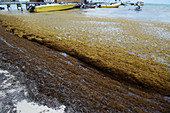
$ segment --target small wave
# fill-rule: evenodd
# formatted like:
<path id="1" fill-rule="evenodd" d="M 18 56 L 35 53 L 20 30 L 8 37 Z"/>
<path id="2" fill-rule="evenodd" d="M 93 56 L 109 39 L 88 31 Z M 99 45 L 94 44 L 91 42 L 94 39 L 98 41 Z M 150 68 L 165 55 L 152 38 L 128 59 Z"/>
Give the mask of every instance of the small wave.
<path id="1" fill-rule="evenodd" d="M 170 4 L 161 4 L 151 3 L 147 3 L 143 5 L 148 6 L 157 6 L 166 7 L 170 7 Z"/>

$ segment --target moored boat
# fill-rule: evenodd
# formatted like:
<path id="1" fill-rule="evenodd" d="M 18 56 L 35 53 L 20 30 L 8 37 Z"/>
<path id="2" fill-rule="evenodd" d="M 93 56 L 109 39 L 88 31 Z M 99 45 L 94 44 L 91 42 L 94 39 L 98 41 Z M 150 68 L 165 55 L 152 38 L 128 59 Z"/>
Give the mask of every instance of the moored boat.
<path id="1" fill-rule="evenodd" d="M 76 4 L 48 4 L 48 5 L 34 6 L 30 7 L 29 10 L 31 12 L 44 12 L 57 11 L 65 10 L 70 9 L 76 6 Z"/>
<path id="2" fill-rule="evenodd" d="M 117 8 L 122 4 L 120 3 L 115 3 L 113 4 L 103 4 L 99 5 L 99 8 Z"/>

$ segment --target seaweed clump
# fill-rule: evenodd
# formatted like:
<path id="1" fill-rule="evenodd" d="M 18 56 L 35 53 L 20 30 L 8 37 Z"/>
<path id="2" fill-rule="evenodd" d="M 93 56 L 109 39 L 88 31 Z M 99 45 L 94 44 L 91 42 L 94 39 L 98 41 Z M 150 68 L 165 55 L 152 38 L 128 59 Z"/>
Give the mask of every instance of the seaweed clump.
<path id="1" fill-rule="evenodd" d="M 126 47 L 124 48 L 118 46 L 111 42 L 115 40 L 115 36 L 111 41 L 104 38 L 108 37 L 112 37 L 108 34 L 108 35 L 101 34 L 103 33 L 95 34 L 91 32 L 85 32 L 81 29 L 74 32 L 74 31 L 78 25 L 76 26 L 71 26 L 75 29 L 71 30 L 71 28 L 68 24 L 68 27 L 65 27 L 67 23 L 63 24 L 63 23 L 67 21 L 72 22 L 83 20 L 85 22 L 89 21 L 93 21 L 93 18 L 77 17 L 67 15 L 63 18 L 63 14 L 58 14 L 57 18 L 53 18 L 53 16 L 48 18 L 49 20 L 51 17 L 51 25 L 54 22 L 56 27 L 51 28 L 50 24 L 46 24 L 42 18 L 41 20 L 39 16 L 43 16 L 43 14 L 38 14 L 37 16 L 32 15 L 30 17 L 6 15 L 1 15 L 0 20 L 2 22 L 2 26 L 6 27 L 6 30 L 13 33 L 21 38 L 26 38 L 29 40 L 35 41 L 50 48 L 60 51 L 64 52 L 77 58 L 101 70 L 110 74 L 112 78 L 122 80 L 128 83 L 137 85 L 137 86 L 151 90 L 168 95 L 170 83 L 169 76 L 170 75 L 167 69 L 168 67 L 167 65 L 154 61 L 152 58 L 144 59 L 135 54 L 131 54 Z M 127 22 L 131 23 L 136 24 L 136 23 L 129 20 L 122 20 L 122 22 L 116 26 L 122 28 L 126 32 L 128 32 L 122 26 Z M 104 19 L 101 21 L 108 22 L 114 22 L 119 23 L 115 20 L 110 20 Z M 129 34 L 122 33 L 121 36 L 131 37 L 127 35 L 129 35 L 131 31 L 129 31 Z M 102 43 L 99 37 L 103 37 L 103 41 Z M 101 20 L 96 18 L 96 22 Z M 128 44 L 130 43 L 122 42 L 121 44 L 125 43 Z M 44 25 L 42 25 L 36 21 L 40 22 Z M 97 26 L 93 24 L 94 28 Z M 107 30 L 107 25 L 104 25 L 106 28 Z M 133 48 L 134 44 L 131 44 Z M 72 32 L 67 32 L 70 30 Z M 62 24 L 59 23 L 61 21 Z M 61 26 L 61 28 L 58 27 Z"/>

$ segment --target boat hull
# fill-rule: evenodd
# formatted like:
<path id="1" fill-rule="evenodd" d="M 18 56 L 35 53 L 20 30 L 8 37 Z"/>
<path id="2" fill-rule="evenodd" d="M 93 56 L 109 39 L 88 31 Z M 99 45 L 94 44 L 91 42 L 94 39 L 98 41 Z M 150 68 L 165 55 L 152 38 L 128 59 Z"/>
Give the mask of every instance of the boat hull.
<path id="1" fill-rule="evenodd" d="M 107 5 L 101 5 L 100 8 L 118 8 L 121 4 L 120 2 L 119 4 Z"/>
<path id="2" fill-rule="evenodd" d="M 88 5 L 86 6 L 84 7 L 86 8 L 96 8 L 96 5 Z"/>
<path id="3" fill-rule="evenodd" d="M 60 5 L 46 6 L 41 6 L 43 7 L 39 6 L 34 8 L 33 12 L 45 12 L 54 11 L 58 11 L 70 9 L 76 6 L 76 4 L 63 4 L 65 5 Z"/>

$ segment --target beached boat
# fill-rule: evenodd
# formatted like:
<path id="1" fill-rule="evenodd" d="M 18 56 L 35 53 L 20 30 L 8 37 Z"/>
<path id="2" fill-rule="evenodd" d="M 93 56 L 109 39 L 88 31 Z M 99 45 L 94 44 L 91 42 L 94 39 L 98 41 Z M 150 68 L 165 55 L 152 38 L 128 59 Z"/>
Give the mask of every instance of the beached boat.
<path id="1" fill-rule="evenodd" d="M 30 7 L 29 10 L 31 12 L 45 12 L 54 11 L 58 11 L 70 9 L 76 6 L 76 4 L 48 4 L 48 5 L 34 6 Z"/>
<path id="2" fill-rule="evenodd" d="M 0 6 L 0 10 L 4 10 L 5 8 Z"/>
<path id="3" fill-rule="evenodd" d="M 136 6 L 135 10 L 138 11 L 142 11 L 142 6 L 143 8 L 144 2 L 142 1 L 136 1 L 138 2 L 134 5 Z"/>
<path id="4" fill-rule="evenodd" d="M 80 8 L 96 8 L 96 4 L 92 3 L 88 3 L 90 4 L 82 4 Z"/>
<path id="5" fill-rule="evenodd" d="M 113 4 L 103 4 L 99 5 L 99 8 L 117 8 L 122 4 L 120 3 L 115 3 Z"/>
<path id="6" fill-rule="evenodd" d="M 144 2 L 142 1 L 137 1 L 136 5 L 139 6 L 143 6 L 144 4 Z"/>
<path id="7" fill-rule="evenodd" d="M 96 4 L 85 4 L 84 8 L 96 8 Z"/>
<path id="8" fill-rule="evenodd" d="M 96 8 L 96 5 L 85 5 L 85 8 Z"/>

